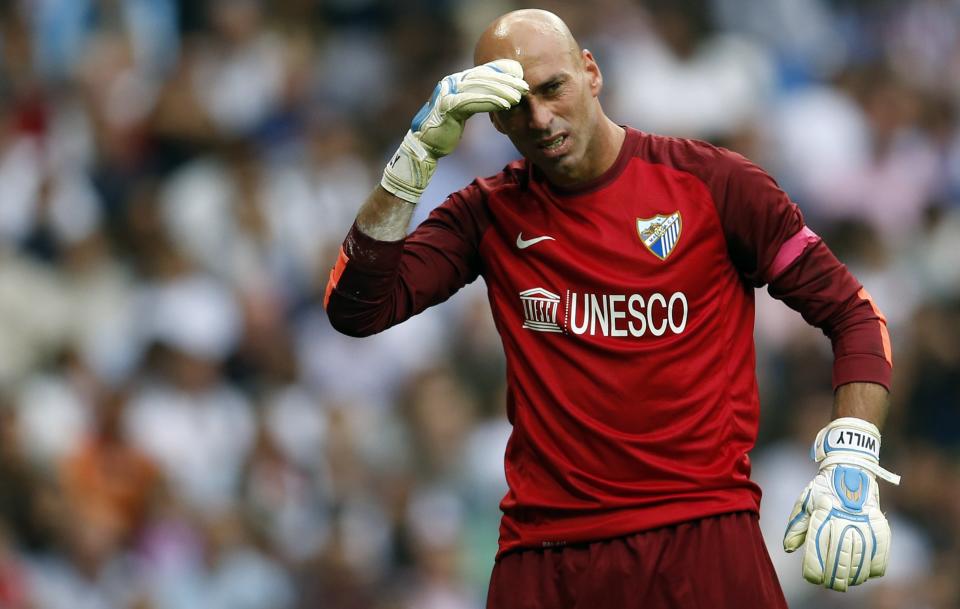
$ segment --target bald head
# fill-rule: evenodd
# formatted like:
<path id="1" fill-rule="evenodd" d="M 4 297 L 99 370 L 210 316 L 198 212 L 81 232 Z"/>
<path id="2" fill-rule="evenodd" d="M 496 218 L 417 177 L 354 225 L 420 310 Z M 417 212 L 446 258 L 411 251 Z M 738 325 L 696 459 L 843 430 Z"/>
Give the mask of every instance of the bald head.
<path id="1" fill-rule="evenodd" d="M 475 48 L 474 61 L 478 65 L 501 59 L 514 60 L 520 64 L 524 80 L 530 88 L 518 103 L 507 110 L 490 113 L 490 120 L 499 131 L 508 136 L 519 152 L 542 171 L 550 182 L 564 186 L 578 184 L 598 176 L 614 163 L 624 139 L 624 130 L 608 119 L 603 112 L 599 99 L 603 84 L 602 74 L 591 52 L 580 48 L 566 24 L 555 14 L 542 10 L 526 9 L 508 13 L 496 19 L 481 35 Z"/>
<path id="2" fill-rule="evenodd" d="M 475 47 L 474 62 L 478 65 L 497 59 L 506 58 L 517 60 L 522 64 L 538 61 L 543 56 L 556 55 L 562 53 L 568 54 L 579 62 L 581 53 L 580 48 L 566 24 L 556 15 L 548 11 L 537 9 L 524 9 L 508 13 L 497 18 L 481 35 Z"/>

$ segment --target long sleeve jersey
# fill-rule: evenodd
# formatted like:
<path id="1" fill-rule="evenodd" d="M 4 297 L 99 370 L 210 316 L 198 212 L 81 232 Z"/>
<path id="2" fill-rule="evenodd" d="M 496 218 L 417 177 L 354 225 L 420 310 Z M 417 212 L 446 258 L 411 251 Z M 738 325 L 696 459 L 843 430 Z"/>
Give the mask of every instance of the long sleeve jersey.
<path id="1" fill-rule="evenodd" d="M 516 161 L 492 178 L 479 179 L 447 199 L 404 241 L 378 242 L 353 227 L 345 239 L 327 287 L 325 302 L 332 325 L 355 337 L 379 332 L 449 298 L 462 286 L 484 276 L 492 313 L 507 356 L 507 415 L 513 427 L 504 458 L 508 491 L 501 504 L 500 552 L 604 539 L 722 513 L 759 509 L 760 490 L 750 479 L 749 453 L 757 439 L 759 412 L 753 337 L 754 287 L 763 286 L 831 338 L 834 354 L 834 386 L 861 380 L 889 387 L 892 362 L 886 322 L 864 289 L 803 221 L 802 214 L 770 176 L 738 154 L 700 142 L 652 135 L 629 129 L 616 163 L 598 178 L 575 189 L 557 189 L 527 160 Z"/>

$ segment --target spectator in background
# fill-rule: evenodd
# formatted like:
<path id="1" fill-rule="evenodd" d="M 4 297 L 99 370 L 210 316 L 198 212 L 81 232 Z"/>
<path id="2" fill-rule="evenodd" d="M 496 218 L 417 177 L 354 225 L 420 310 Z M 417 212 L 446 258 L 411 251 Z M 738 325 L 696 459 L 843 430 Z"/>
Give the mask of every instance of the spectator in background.
<path id="1" fill-rule="evenodd" d="M 129 546 L 142 529 L 153 499 L 160 490 L 161 479 L 159 470 L 150 458 L 128 442 L 123 433 L 122 420 L 126 397 L 122 392 L 106 392 L 98 401 L 97 418 L 92 432 L 75 451 L 67 455 L 60 466 L 59 476 L 68 512 L 84 526 L 94 527 L 115 539 L 118 545 Z"/>
<path id="2" fill-rule="evenodd" d="M 40 509 L 41 481 L 37 471 L 27 459 L 20 437 L 17 420 L 17 413 L 0 393 L 0 528 L 4 537 L 3 545 L 8 553 L 7 560 L 14 564 L 18 562 L 15 550 L 24 549 L 34 551 L 46 549 L 49 541 L 47 525 L 43 518 L 46 514 Z M 8 577 L 16 575 L 11 573 Z"/>
<path id="3" fill-rule="evenodd" d="M 14 548 L 13 540 L 9 532 L 8 524 L 0 515 L 0 607 L 7 609 L 28 609 L 31 592 L 26 570 Z"/>
<path id="4" fill-rule="evenodd" d="M 176 569 L 164 579 L 157 578 L 149 594 L 150 605 L 156 609 L 289 609 L 294 606 L 295 598 L 290 576 L 274 558 L 259 548 L 242 516 L 231 509 L 214 514 L 209 514 L 201 520 L 204 540 L 204 555 L 194 562 L 183 565 L 172 565 Z"/>
<path id="5" fill-rule="evenodd" d="M 773 93 L 774 77 L 772 60 L 764 50 L 749 40 L 715 29 L 708 0 L 649 0 L 641 4 L 647 11 L 647 26 L 650 30 L 615 48 L 610 63 L 610 78 L 613 88 L 611 112 L 627 123 L 645 131 L 729 142 L 750 128 L 752 120 Z"/>
<path id="6" fill-rule="evenodd" d="M 211 35 L 201 40 L 196 50 L 193 78 L 194 93 L 214 123 L 223 134 L 230 136 L 252 136 L 274 116 L 280 103 L 287 74 L 282 40 L 264 26 L 264 8 L 261 0 L 213 0 L 207 4 L 212 28 Z"/>
<path id="7" fill-rule="evenodd" d="M 143 293 L 143 319 L 153 321 L 146 333 L 157 346 L 150 361 L 155 365 L 143 383 L 134 390 L 124 416 L 125 429 L 134 444 L 156 461 L 175 490 L 191 507 L 208 514 L 228 507 L 240 490 L 243 470 L 255 437 L 256 421 L 249 399 L 223 377 L 223 361 L 236 344 L 240 327 L 237 306 L 230 291 L 212 278 L 186 271 L 185 267 Z"/>

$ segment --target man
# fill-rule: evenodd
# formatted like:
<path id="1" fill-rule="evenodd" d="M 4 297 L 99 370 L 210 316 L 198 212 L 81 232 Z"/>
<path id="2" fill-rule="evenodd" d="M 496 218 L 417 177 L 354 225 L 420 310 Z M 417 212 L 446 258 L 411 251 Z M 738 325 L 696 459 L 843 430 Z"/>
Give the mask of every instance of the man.
<path id="1" fill-rule="evenodd" d="M 799 498 L 783 541 L 788 552 L 805 546 L 803 576 L 838 591 L 884 573 L 891 534 L 878 504 L 876 476 L 897 480 L 877 464 L 892 363 L 884 320 L 867 294 L 803 221 L 800 212 L 769 176 L 739 155 L 699 142 L 656 136 L 619 126 L 605 116 L 598 100 L 604 80 L 591 52 L 580 48 L 560 18 L 540 10 L 521 10 L 499 17 L 482 35 L 475 50 L 476 67 L 444 78 L 418 115 L 345 240 L 324 299 L 331 322 L 340 332 L 360 336 L 380 331 L 440 302 L 482 274 L 507 357 L 508 415 L 514 429 L 505 454 L 509 492 L 503 500 L 500 547 L 491 582 L 487 607 L 786 607 L 757 525 L 760 491 L 750 480 L 748 452 L 755 444 L 759 411 L 753 351 L 753 287 L 762 285 L 828 334 L 834 346 L 835 419 L 817 436 L 813 452 L 821 470 Z M 451 195 L 409 237 L 405 234 L 413 209 L 440 157 L 454 149 L 466 117 L 484 111 L 525 157 Z"/>

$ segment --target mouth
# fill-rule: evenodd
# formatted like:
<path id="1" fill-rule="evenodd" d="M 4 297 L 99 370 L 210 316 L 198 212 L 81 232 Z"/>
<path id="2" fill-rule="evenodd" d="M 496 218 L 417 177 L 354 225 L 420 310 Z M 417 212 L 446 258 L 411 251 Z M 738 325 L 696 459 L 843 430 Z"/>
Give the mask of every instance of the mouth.
<path id="1" fill-rule="evenodd" d="M 538 140 L 537 147 L 546 157 L 556 157 L 566 153 L 569 146 L 569 136 L 565 133 L 560 133 L 550 138 Z"/>

